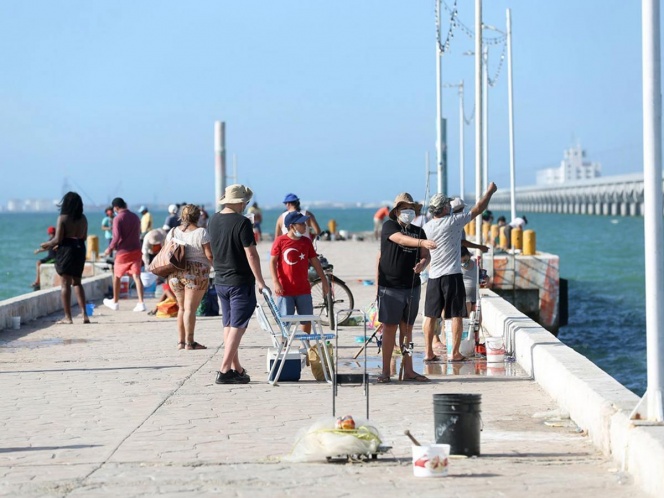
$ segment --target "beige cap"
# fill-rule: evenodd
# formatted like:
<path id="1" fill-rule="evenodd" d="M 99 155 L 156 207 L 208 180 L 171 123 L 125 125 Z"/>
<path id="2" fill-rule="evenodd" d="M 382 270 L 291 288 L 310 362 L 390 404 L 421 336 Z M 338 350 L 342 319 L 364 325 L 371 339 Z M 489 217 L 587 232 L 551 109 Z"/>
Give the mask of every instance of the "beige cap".
<path id="1" fill-rule="evenodd" d="M 247 202 L 251 199 L 253 195 L 253 191 L 251 189 L 240 184 L 234 184 L 226 187 L 224 195 L 218 200 L 222 204 L 235 204 L 243 202 Z"/>

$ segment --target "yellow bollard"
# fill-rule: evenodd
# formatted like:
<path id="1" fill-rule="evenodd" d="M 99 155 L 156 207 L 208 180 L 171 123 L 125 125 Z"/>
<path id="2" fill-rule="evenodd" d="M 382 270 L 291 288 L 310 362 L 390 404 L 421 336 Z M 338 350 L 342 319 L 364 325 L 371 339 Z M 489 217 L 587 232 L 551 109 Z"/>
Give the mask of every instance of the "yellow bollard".
<path id="1" fill-rule="evenodd" d="M 534 230 L 528 229 L 523 232 L 523 249 L 522 254 L 527 255 L 536 255 L 536 235 Z"/>
<path id="2" fill-rule="evenodd" d="M 500 228 L 499 226 L 499 245 L 498 247 L 502 249 L 507 249 L 508 244 L 507 241 L 507 237 L 505 233 L 505 226 L 501 226 Z"/>
<path id="3" fill-rule="evenodd" d="M 491 227 L 490 223 L 486 222 L 482 222 L 482 244 L 485 244 L 489 242 L 489 235 Z"/>
<path id="4" fill-rule="evenodd" d="M 511 245 L 513 249 L 517 249 L 521 250 L 523 247 L 523 230 L 520 228 L 513 228 L 511 232 Z"/>
<path id="5" fill-rule="evenodd" d="M 476 220 L 474 219 L 469 222 L 469 223 L 465 225 L 464 229 L 468 237 L 469 236 L 474 236 L 475 234 L 475 224 Z"/>
<path id="6" fill-rule="evenodd" d="M 491 246 L 495 246 L 497 241 L 499 238 L 500 227 L 498 225 L 494 224 L 492 225 L 491 226 L 491 237 L 489 243 Z"/>
<path id="7" fill-rule="evenodd" d="M 86 260 L 94 262 L 97 260 L 99 253 L 99 241 L 97 235 L 88 235 L 86 244 L 87 246 L 86 256 Z"/>

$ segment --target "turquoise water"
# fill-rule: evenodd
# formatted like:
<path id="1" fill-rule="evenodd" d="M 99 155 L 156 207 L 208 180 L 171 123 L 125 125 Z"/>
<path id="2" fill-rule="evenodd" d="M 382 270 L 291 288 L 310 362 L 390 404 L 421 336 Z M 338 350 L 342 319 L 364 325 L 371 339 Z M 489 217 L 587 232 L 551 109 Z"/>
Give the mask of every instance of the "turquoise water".
<path id="1" fill-rule="evenodd" d="M 559 338 L 602 368 L 631 390 L 640 395 L 645 391 L 646 381 L 645 293 L 643 223 L 643 218 L 619 218 L 554 214 L 528 214 L 529 228 L 536 230 L 538 250 L 560 255 L 561 277 L 569 279 L 569 325 L 560 329 Z M 1 278 L 0 299 L 5 299 L 31 291 L 30 285 L 35 277 L 35 261 L 44 254 L 36 256 L 32 253 L 46 237 L 46 228 L 54 224 L 58 214 L 14 214 L 0 213 L 0 274 Z M 336 219 L 338 228 L 352 232 L 371 231 L 374 209 L 356 208 L 352 209 L 317 209 L 313 211 L 324 230 L 329 220 Z M 88 233 L 98 235 L 103 249 L 104 242 L 100 226 L 103 213 L 87 213 L 90 228 Z M 271 234 L 280 211 L 265 211 L 264 216 L 264 231 Z M 153 213 L 156 225 L 160 225 L 166 217 L 166 212 Z"/>

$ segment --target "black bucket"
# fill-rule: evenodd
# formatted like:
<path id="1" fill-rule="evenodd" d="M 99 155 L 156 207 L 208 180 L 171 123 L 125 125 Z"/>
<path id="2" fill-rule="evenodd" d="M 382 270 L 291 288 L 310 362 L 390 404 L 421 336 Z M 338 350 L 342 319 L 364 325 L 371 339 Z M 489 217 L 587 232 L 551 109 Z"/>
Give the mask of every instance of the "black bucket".
<path id="1" fill-rule="evenodd" d="M 434 410 L 435 443 L 440 444 L 450 444 L 450 455 L 480 456 L 481 409 L 481 394 L 433 394 Z"/>

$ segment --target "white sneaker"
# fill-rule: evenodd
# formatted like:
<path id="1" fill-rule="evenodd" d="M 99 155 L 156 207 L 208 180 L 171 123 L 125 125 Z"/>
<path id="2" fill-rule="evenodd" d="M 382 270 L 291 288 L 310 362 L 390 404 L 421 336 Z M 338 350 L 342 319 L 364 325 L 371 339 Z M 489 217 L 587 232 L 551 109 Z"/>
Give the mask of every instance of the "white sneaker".
<path id="1" fill-rule="evenodd" d="M 112 310 L 117 311 L 119 310 L 119 303 L 115 302 L 111 299 L 103 299 L 103 303 L 104 305 Z"/>
<path id="2" fill-rule="evenodd" d="M 135 307 L 133 310 L 135 312 L 144 312 L 146 311 L 146 307 L 144 303 L 143 302 L 139 302 Z"/>

